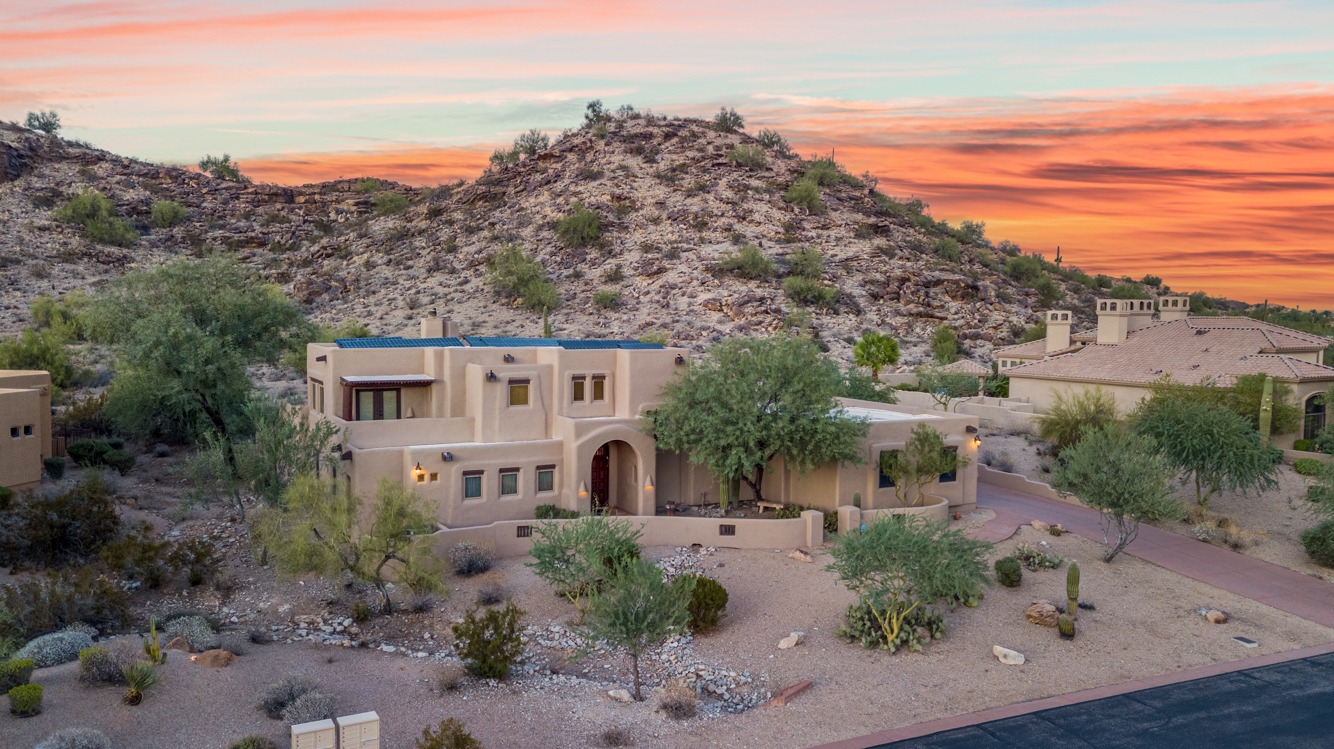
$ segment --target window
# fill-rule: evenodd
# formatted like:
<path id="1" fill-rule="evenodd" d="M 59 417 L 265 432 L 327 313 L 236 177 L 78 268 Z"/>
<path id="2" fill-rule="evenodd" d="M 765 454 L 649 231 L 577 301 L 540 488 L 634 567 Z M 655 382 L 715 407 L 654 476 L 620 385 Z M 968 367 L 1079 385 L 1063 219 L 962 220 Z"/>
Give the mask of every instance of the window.
<path id="1" fill-rule="evenodd" d="M 508 405 L 513 406 L 525 406 L 529 405 L 529 388 L 530 380 L 526 379 L 510 379 L 508 382 Z"/>
<path id="2" fill-rule="evenodd" d="M 594 375 L 592 378 L 592 401 L 596 402 L 605 400 L 605 375 Z"/>
<path id="3" fill-rule="evenodd" d="M 10 434 L 12 439 L 18 439 L 20 435 L 20 431 L 19 427 L 15 426 L 10 428 Z"/>
<path id="4" fill-rule="evenodd" d="M 324 413 L 325 405 L 325 394 L 324 385 L 321 380 L 310 379 L 310 392 L 308 402 L 310 409 L 318 413 Z"/>
<path id="5" fill-rule="evenodd" d="M 415 479 L 417 483 L 425 483 L 427 479 L 427 474 L 423 472 L 415 472 Z"/>
<path id="6" fill-rule="evenodd" d="M 33 425 L 29 424 L 30 425 L 24 425 L 23 430 L 23 435 L 26 437 L 32 437 L 34 432 Z"/>
<path id="7" fill-rule="evenodd" d="M 361 421 L 368 420 L 395 420 L 400 418 L 400 389 L 366 389 L 356 391 L 356 405 L 355 420 Z"/>
<path id="8" fill-rule="evenodd" d="M 505 468 L 499 470 L 500 480 L 500 496 L 506 496 L 518 495 L 519 491 L 519 468 Z"/>
<path id="9" fill-rule="evenodd" d="M 939 474 L 939 483 L 947 483 L 956 481 L 958 472 L 957 466 L 958 456 L 958 447 L 947 447 L 944 451 L 955 459 L 955 470 Z"/>
<path id="10" fill-rule="evenodd" d="M 516 527 L 516 538 L 530 538 L 532 529 L 530 525 L 520 525 Z"/>
<path id="11" fill-rule="evenodd" d="M 572 377 L 572 402 L 584 402 L 586 398 L 585 392 L 586 382 L 586 377 L 582 375 Z"/>
<path id="12" fill-rule="evenodd" d="M 539 465 L 536 469 L 536 492 L 549 492 L 554 491 L 554 481 L 555 465 Z"/>
<path id="13" fill-rule="evenodd" d="M 482 497 L 482 485 L 483 471 L 464 471 L 464 499 L 473 499 Z"/>
<path id="14" fill-rule="evenodd" d="M 1323 394 L 1316 394 L 1311 396 L 1306 400 L 1304 412 L 1303 439 L 1314 440 L 1317 435 L 1326 426 L 1328 410 L 1323 401 Z"/>
<path id="15" fill-rule="evenodd" d="M 898 455 L 898 451 L 881 451 L 879 454 L 879 465 L 880 467 L 878 488 L 892 488 L 896 485 L 893 479 L 888 473 L 893 471 Z"/>
<path id="16" fill-rule="evenodd" d="M 436 472 L 431 472 L 429 475 L 429 482 L 435 483 L 439 481 L 439 474 Z"/>

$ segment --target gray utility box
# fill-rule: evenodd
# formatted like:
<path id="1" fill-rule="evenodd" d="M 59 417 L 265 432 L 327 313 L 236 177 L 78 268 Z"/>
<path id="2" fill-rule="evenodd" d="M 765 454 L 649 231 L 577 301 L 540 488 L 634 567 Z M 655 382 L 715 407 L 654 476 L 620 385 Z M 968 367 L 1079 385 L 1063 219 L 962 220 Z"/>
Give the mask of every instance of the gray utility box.
<path id="1" fill-rule="evenodd" d="M 372 711 L 353 715 L 335 718 L 338 727 L 339 749 L 380 749 L 380 718 L 376 712 Z"/>
<path id="2" fill-rule="evenodd" d="M 326 719 L 291 726 L 291 749 L 337 749 L 337 734 L 334 721 Z"/>

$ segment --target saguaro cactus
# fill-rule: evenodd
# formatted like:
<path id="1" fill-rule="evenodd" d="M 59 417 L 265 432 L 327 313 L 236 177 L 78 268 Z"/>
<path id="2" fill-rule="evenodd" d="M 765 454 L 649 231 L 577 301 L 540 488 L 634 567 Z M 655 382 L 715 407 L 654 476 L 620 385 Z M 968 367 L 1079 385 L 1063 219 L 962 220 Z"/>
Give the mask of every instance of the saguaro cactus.
<path id="1" fill-rule="evenodd" d="M 1079 592 L 1080 572 L 1079 565 L 1075 562 L 1071 562 L 1068 568 L 1067 575 L 1067 601 L 1066 614 L 1072 619 L 1077 618 Z"/>

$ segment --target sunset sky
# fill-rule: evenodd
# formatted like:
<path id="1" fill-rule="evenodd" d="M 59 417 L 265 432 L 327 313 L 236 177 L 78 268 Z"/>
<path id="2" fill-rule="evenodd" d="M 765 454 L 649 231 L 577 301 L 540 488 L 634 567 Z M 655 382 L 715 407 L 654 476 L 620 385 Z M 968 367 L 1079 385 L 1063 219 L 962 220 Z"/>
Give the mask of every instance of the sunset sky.
<path id="1" fill-rule="evenodd" d="M 812 3 L 709 0 L 475 0 L 467 2 L 332 0 L 0 1 L 0 119 L 21 121 L 27 111 L 55 109 L 66 125 L 63 133 L 118 153 L 161 162 L 192 163 L 205 153 L 229 153 L 255 179 L 288 183 L 370 175 L 421 185 L 477 176 L 492 149 L 532 126 L 554 134 L 577 125 L 590 98 L 668 114 L 707 116 L 726 105 L 746 116 L 748 132 L 776 128 L 803 154 L 831 152 L 854 173 L 873 172 L 887 194 L 923 197 L 937 218 L 985 220 L 992 241 L 1007 238 L 1050 257 L 1059 243 L 1066 260 L 1091 272 L 1162 276 L 1175 288 L 1317 308 L 1334 308 L 1334 6 L 1330 0 L 1211 1 L 973 0 L 859 0 Z"/>

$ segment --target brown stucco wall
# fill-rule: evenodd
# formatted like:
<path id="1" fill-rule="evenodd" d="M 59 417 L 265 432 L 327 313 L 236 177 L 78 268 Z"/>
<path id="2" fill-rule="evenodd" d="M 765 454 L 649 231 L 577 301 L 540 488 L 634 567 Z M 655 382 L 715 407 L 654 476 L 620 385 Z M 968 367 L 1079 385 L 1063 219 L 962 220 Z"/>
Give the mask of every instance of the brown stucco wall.
<path id="1" fill-rule="evenodd" d="M 51 456 L 51 393 L 50 374 L 44 371 L 16 370 L 0 370 L 0 486 L 18 490 L 25 490 L 36 487 L 40 482 L 43 468 L 40 460 Z M 17 438 L 10 435 L 17 429 Z"/>

